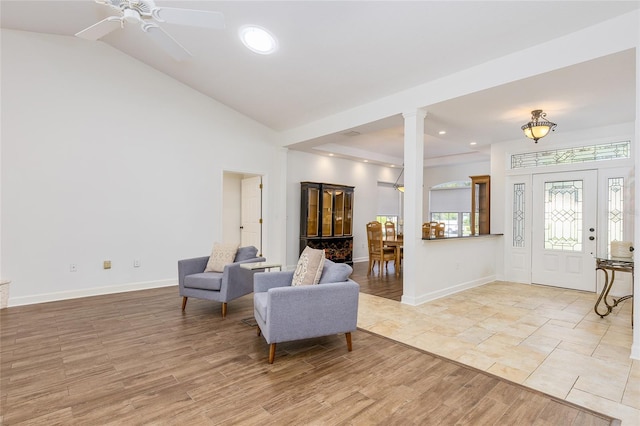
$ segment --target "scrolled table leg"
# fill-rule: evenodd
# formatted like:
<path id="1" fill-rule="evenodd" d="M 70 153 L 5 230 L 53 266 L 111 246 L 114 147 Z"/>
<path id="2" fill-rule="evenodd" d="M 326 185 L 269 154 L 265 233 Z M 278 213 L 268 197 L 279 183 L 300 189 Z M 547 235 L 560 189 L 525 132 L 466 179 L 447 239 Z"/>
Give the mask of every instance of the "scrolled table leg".
<path id="1" fill-rule="evenodd" d="M 615 274 L 613 270 L 609 281 L 609 275 L 606 269 L 600 268 L 596 268 L 596 270 L 600 270 L 604 272 L 605 278 L 604 286 L 598 299 L 594 307 L 594 312 L 602 318 L 610 314 L 613 308 L 613 307 L 608 304 L 606 299 L 613 283 L 613 278 L 614 280 Z M 606 312 L 601 314 L 598 309 L 600 304 L 603 299 L 607 310 Z"/>

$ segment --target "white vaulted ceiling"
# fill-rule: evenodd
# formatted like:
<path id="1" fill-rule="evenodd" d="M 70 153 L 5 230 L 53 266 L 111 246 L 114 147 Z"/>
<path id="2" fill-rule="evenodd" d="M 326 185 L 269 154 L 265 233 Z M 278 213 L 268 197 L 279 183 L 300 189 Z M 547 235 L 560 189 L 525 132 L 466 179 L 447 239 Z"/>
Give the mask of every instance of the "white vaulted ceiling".
<path id="1" fill-rule="evenodd" d="M 155 1 L 160 6 L 219 11 L 225 15 L 226 29 L 218 30 L 163 24 L 163 28 L 194 54 L 194 58 L 178 63 L 157 47 L 134 25 L 106 35 L 101 41 L 129 55 L 277 131 L 286 131 L 454 73 L 571 33 L 640 8 L 640 2 L 632 1 L 287 1 Z M 635 52 L 626 51 L 459 98 L 429 106 L 428 157 L 482 153 L 490 143 L 518 138 L 519 126 L 528 120 L 531 106 L 543 103 L 549 119 L 561 123 L 563 129 L 577 128 L 586 121 L 602 125 L 631 121 L 635 118 Z M 57 1 L 1 0 L 1 28 L 70 36 L 112 14 L 111 9 L 89 0 Z M 391 118 L 357 128 L 359 135 L 349 136 L 337 132 L 298 146 L 311 152 L 350 151 L 354 158 L 370 156 L 374 161 L 395 162 L 402 159 L 402 118 Z M 247 23 L 265 27 L 278 38 L 279 50 L 270 56 L 256 54 L 246 49 L 238 38 L 238 29 Z M 441 127 L 447 130 L 446 138 L 436 134 Z M 478 139 L 478 148 L 470 148 L 468 142 Z M 543 94 L 538 87 L 549 88 Z"/>

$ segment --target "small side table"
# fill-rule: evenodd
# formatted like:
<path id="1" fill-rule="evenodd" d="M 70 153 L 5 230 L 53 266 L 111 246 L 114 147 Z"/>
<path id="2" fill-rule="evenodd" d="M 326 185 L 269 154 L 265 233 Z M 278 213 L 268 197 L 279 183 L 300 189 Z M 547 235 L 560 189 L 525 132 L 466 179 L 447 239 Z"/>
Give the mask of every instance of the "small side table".
<path id="1" fill-rule="evenodd" d="M 596 258 L 596 270 L 602 270 L 605 276 L 605 282 L 601 293 L 594 307 L 594 312 L 602 318 L 603 318 L 611 313 L 614 307 L 615 307 L 621 302 L 630 298 L 633 298 L 633 284 L 632 285 L 632 294 L 621 297 L 617 299 L 611 297 L 612 303 L 611 305 L 607 299 L 615 280 L 615 271 L 632 273 L 632 283 L 633 283 L 634 269 L 634 264 L 633 260 L 620 258 L 608 258 L 610 259 Z M 606 312 L 600 313 L 599 308 L 601 302 L 605 304 Z M 632 305 L 631 323 L 633 328 L 633 303 Z M 611 272 L 610 277 L 608 271 Z"/>
<path id="2" fill-rule="evenodd" d="M 242 263 L 240 266 L 241 268 L 253 271 L 261 269 L 265 269 L 270 271 L 273 268 L 279 268 L 277 269 L 281 271 L 281 264 L 277 263 L 269 262 L 255 262 L 251 263 Z"/>
<path id="3" fill-rule="evenodd" d="M 276 268 L 281 271 L 281 264 L 277 263 L 269 262 L 258 262 L 244 263 L 240 264 L 240 267 L 247 270 L 255 272 L 255 271 L 266 270 L 271 271 L 271 269 Z M 249 317 L 241 320 L 245 324 L 253 327 L 258 325 L 256 321 L 254 317 Z"/>

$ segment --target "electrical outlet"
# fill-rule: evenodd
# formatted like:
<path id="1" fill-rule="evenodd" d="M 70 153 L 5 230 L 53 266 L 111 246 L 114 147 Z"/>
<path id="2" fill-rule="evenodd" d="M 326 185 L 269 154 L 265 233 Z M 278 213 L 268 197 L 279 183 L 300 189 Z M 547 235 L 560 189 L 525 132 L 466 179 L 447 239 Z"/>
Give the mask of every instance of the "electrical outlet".
<path id="1" fill-rule="evenodd" d="M 105 260 L 103 263 L 103 269 L 111 269 L 111 261 L 109 260 Z"/>
<path id="2" fill-rule="evenodd" d="M 136 269 L 137 268 L 141 266 L 141 261 L 137 259 L 135 261 L 134 259 L 133 265 Z"/>
<path id="3" fill-rule="evenodd" d="M 77 272 L 77 265 L 75 264 L 70 264 L 70 272 Z"/>

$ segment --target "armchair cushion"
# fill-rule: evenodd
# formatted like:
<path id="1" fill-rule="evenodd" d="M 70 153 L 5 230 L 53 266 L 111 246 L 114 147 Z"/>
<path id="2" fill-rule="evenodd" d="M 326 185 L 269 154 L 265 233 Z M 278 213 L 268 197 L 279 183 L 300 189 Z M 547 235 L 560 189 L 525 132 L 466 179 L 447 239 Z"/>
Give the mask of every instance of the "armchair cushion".
<path id="1" fill-rule="evenodd" d="M 254 293 L 254 306 L 255 310 L 260 317 L 263 323 L 267 321 L 267 315 L 268 293 L 266 292 L 259 293 Z"/>
<path id="2" fill-rule="evenodd" d="M 238 248 L 237 244 L 229 244 L 215 243 L 204 272 L 224 272 L 224 266 L 234 262 Z"/>
<path id="3" fill-rule="evenodd" d="M 319 281 L 319 284 L 329 283 L 336 282 L 342 282 L 347 281 L 353 270 L 351 266 L 345 263 L 336 263 L 328 259 L 325 259 L 323 267 L 322 274 Z"/>
<path id="4" fill-rule="evenodd" d="M 318 284 L 322 273 L 325 256 L 324 250 L 318 249 L 313 249 L 307 246 L 301 254 L 294 273 L 291 285 L 294 286 L 309 285 Z"/>
<path id="5" fill-rule="evenodd" d="M 241 261 L 253 259 L 257 257 L 258 250 L 256 247 L 252 246 L 248 246 L 244 247 L 239 247 L 235 256 L 234 262 L 239 262 Z"/>
<path id="6" fill-rule="evenodd" d="M 218 272 L 204 272 L 186 276 L 184 279 L 184 287 L 198 289 L 217 291 L 221 290 L 223 274 Z"/>

